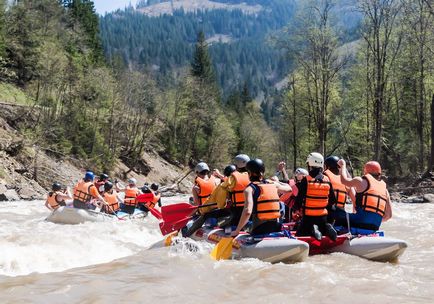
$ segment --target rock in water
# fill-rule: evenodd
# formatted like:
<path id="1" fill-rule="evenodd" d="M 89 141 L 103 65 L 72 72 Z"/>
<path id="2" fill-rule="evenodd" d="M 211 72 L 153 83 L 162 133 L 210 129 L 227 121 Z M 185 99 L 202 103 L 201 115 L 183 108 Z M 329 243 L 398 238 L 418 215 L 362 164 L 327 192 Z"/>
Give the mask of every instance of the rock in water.
<path id="1" fill-rule="evenodd" d="M 0 193 L 0 201 L 15 201 L 20 200 L 20 198 L 16 191 L 13 189 L 9 189 L 2 193 Z"/>
<path id="2" fill-rule="evenodd" d="M 424 194 L 423 197 L 423 201 L 427 203 L 434 203 L 434 194 L 428 193 L 429 194 Z"/>

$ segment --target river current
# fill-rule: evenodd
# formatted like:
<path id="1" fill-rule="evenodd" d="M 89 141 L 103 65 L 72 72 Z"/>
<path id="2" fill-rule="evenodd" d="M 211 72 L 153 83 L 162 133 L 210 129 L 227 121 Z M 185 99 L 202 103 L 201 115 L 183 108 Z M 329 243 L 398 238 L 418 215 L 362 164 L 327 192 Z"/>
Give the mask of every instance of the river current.
<path id="1" fill-rule="evenodd" d="M 393 204 L 393 218 L 382 226 L 387 236 L 406 240 L 409 246 L 397 263 L 379 263 L 340 253 L 310 257 L 302 263 L 290 264 L 271 264 L 254 259 L 235 261 L 214 261 L 209 257 L 210 245 L 201 242 L 199 252 L 191 253 L 180 244 L 179 247 L 147 250 L 150 245 L 162 239 L 157 220 L 150 215 L 142 221 L 123 221 L 69 225 L 60 225 L 43 221 L 49 213 L 41 201 L 0 203 L 0 303 L 152 303 L 288 303 L 434 303 L 434 240 L 431 236 L 434 231 L 434 204 Z M 163 204 L 186 199 L 178 197 L 163 200 Z"/>

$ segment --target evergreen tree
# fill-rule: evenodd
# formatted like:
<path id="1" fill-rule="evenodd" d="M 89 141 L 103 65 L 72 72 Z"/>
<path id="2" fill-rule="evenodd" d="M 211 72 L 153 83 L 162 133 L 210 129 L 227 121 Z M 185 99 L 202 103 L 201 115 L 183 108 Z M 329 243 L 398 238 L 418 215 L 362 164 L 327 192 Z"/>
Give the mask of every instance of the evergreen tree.
<path id="1" fill-rule="evenodd" d="M 197 41 L 195 49 L 195 52 L 193 56 L 193 60 L 191 64 L 191 72 L 193 76 L 198 78 L 208 83 L 214 82 L 215 76 L 213 68 L 208 50 L 207 44 L 205 38 L 204 32 L 200 31 L 197 36 Z"/>
<path id="2" fill-rule="evenodd" d="M 5 51 L 5 28 L 6 22 L 5 18 L 6 0 L 0 0 L 0 57 L 1 59 L 4 55 Z"/>

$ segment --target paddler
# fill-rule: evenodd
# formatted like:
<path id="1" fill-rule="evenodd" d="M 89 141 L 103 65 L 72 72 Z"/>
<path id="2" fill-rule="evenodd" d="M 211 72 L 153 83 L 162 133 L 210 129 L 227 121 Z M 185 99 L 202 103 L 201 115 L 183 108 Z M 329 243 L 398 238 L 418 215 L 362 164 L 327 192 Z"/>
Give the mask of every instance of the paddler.
<path id="1" fill-rule="evenodd" d="M 107 174 L 103 173 L 99 176 L 99 178 L 95 183 L 95 185 L 101 195 L 104 191 L 104 185 L 108 180 L 109 182 L 109 176 Z"/>
<path id="2" fill-rule="evenodd" d="M 199 162 L 195 167 L 196 176 L 194 181 L 194 185 L 192 189 L 193 201 L 193 205 L 198 206 L 203 205 L 208 198 L 216 187 L 217 186 L 217 182 L 216 178 L 212 175 L 210 175 L 210 170 L 208 165 L 204 162 Z"/>
<path id="3" fill-rule="evenodd" d="M 160 208 L 161 206 L 161 194 L 158 190 L 160 186 L 156 183 L 152 183 L 150 187 L 146 184 L 141 188 L 142 194 L 140 194 L 137 198 L 138 204 L 138 208 L 143 211 L 148 212 L 149 212 L 149 209 L 154 208 L 157 203 Z"/>
<path id="4" fill-rule="evenodd" d="M 282 174 L 284 178 L 281 182 L 287 182 L 291 188 L 291 192 L 282 193 L 280 197 L 280 201 L 284 203 L 285 207 L 285 214 L 284 223 L 290 222 L 292 220 L 299 220 L 299 214 L 294 213 L 292 209 L 295 202 L 295 199 L 298 193 L 298 186 L 304 177 L 308 175 L 308 171 L 303 168 L 298 168 L 294 171 L 294 175 L 292 179 L 288 179 L 288 174 L 286 173 L 285 164 L 284 162 L 279 163 L 278 168 Z"/>
<path id="5" fill-rule="evenodd" d="M 118 211 L 120 210 L 120 203 L 122 203 L 122 199 L 119 198 L 115 189 L 113 189 L 113 185 L 110 181 L 106 181 L 104 184 L 104 190 L 102 194 L 102 195 L 104 199 L 107 203 L 107 205 L 104 205 L 102 209 L 101 208 L 101 212 L 104 212 L 108 214 L 114 214 Z"/>
<path id="6" fill-rule="evenodd" d="M 308 166 L 308 175 L 301 181 L 298 187 L 298 194 L 293 209 L 302 211 L 302 218 L 299 226 L 296 235 L 301 236 L 312 236 L 321 241 L 323 234 L 330 237 L 331 240 L 336 240 L 338 234 L 331 224 L 327 222 L 327 216 L 336 202 L 334 191 L 329 179 L 323 173 L 324 157 L 319 153 L 313 152 L 308 155 L 306 162 Z"/>
<path id="7" fill-rule="evenodd" d="M 95 209 L 95 205 L 91 204 L 91 199 L 95 199 L 99 200 L 102 204 L 107 204 L 103 198 L 99 193 L 93 182 L 94 180 L 94 173 L 88 170 L 85 174 L 84 178 L 75 185 L 73 191 L 73 204 L 74 208 L 83 209 Z"/>
<path id="8" fill-rule="evenodd" d="M 350 198 L 353 203 L 353 207 L 354 209 L 355 195 L 355 190 L 342 184 L 338 165 L 339 157 L 333 155 L 326 158 L 324 162 L 324 166 L 325 170 L 324 173 L 329 179 L 331 183 L 335 193 L 336 201 L 337 199 L 336 207 L 329 215 L 329 221 L 335 221 L 335 225 L 340 226 L 346 226 L 346 216 L 345 205 Z"/>
<path id="9" fill-rule="evenodd" d="M 130 214 L 134 214 L 135 209 L 137 205 L 136 197 L 140 194 L 140 191 L 136 185 L 138 181 L 134 178 L 129 178 L 128 181 L 128 185 L 124 188 L 120 188 L 118 184 L 119 183 L 115 183 L 117 192 L 124 192 L 125 194 L 124 200 L 122 205 L 121 207 L 121 211 Z"/>
<path id="10" fill-rule="evenodd" d="M 250 183 L 245 189 L 243 193 L 245 200 L 239 223 L 236 228 L 231 234 L 231 236 L 236 237 L 247 224 L 251 217 L 252 220 L 252 226 L 251 235 L 261 235 L 281 231 L 280 215 L 280 206 L 277 185 L 264 179 L 265 166 L 262 160 L 258 159 L 254 159 L 249 161 L 248 161 L 245 167 L 249 176 Z"/>
<path id="11" fill-rule="evenodd" d="M 52 191 L 49 192 L 46 200 L 45 205 L 48 209 L 52 211 L 57 209 L 61 206 L 66 206 L 65 200 L 69 200 L 73 198 L 70 191 L 68 187 L 62 193 L 62 187 L 60 183 L 56 182 L 52 184 Z"/>
<path id="12" fill-rule="evenodd" d="M 390 201 L 390 196 L 385 182 L 381 180 L 382 172 L 381 165 L 375 161 L 370 161 L 365 164 L 364 169 L 364 175 L 361 177 L 356 177 L 352 178 L 348 176 L 345 160 L 341 159 L 338 162 L 341 181 L 345 186 L 354 188 L 356 192 L 356 197 L 355 201 L 356 207 L 356 213 L 349 215 L 350 224 L 352 228 L 358 228 L 375 231 L 378 230 L 382 222 L 389 220 L 392 216 L 392 209 Z"/>

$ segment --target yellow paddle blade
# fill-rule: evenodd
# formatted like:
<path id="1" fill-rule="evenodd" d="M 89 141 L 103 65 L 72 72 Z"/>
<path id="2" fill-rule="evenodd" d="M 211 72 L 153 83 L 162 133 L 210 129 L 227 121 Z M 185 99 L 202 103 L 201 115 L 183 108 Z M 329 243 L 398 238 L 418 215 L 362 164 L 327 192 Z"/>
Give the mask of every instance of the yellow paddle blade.
<path id="1" fill-rule="evenodd" d="M 210 254 L 211 257 L 216 260 L 225 259 L 230 259 L 232 254 L 232 246 L 233 238 L 222 238 L 216 245 L 213 249 Z"/>

